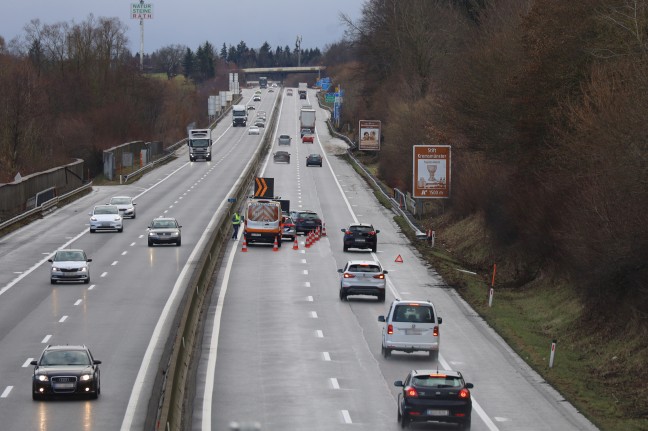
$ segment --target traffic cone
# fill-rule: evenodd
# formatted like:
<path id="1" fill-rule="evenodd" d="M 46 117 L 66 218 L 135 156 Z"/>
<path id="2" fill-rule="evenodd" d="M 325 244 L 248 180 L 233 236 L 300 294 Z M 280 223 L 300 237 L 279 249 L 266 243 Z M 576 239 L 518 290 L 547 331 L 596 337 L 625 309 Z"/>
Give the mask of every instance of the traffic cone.
<path id="1" fill-rule="evenodd" d="M 278 244 L 277 237 L 275 237 L 273 248 L 273 251 L 278 251 Z"/>
<path id="2" fill-rule="evenodd" d="M 321 235 L 322 237 L 326 236 L 326 232 L 325 223 L 323 223 L 322 226 L 322 231 Z"/>
<path id="3" fill-rule="evenodd" d="M 247 248 L 247 242 L 245 236 L 243 238 L 242 247 L 241 251 L 243 252 L 247 252 L 248 251 Z"/>
<path id="4" fill-rule="evenodd" d="M 317 241 L 319 241 L 320 237 L 320 229 L 318 226 L 315 231 L 315 235 L 314 233 L 315 239 Z"/>
<path id="5" fill-rule="evenodd" d="M 306 248 L 310 248 L 311 244 L 310 233 L 310 231 L 306 236 L 305 246 Z"/>
<path id="6" fill-rule="evenodd" d="M 295 235 L 293 247 L 293 250 L 298 250 L 299 248 L 298 243 L 297 236 Z"/>

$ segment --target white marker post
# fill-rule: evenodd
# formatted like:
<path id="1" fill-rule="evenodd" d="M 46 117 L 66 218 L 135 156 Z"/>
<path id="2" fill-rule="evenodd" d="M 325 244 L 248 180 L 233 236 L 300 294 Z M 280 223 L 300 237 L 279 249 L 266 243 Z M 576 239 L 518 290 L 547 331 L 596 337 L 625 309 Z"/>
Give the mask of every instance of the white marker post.
<path id="1" fill-rule="evenodd" d="M 492 307 L 493 298 L 494 294 L 494 288 L 491 287 L 489 290 L 488 306 L 491 307 Z"/>
<path id="2" fill-rule="evenodd" d="M 557 340 L 555 339 L 553 339 L 551 344 L 551 348 L 549 364 L 549 368 L 553 368 L 553 364 L 555 355 Z"/>

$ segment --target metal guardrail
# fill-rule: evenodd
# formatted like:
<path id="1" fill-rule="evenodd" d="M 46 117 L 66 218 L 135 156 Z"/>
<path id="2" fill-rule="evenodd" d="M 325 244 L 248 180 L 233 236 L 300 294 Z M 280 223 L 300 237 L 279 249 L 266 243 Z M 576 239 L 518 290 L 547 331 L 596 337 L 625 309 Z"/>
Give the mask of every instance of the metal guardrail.
<path id="1" fill-rule="evenodd" d="M 0 230 L 4 229 L 9 226 L 37 214 L 42 214 L 58 206 L 60 202 L 88 189 L 92 187 L 92 182 L 89 182 L 78 188 L 65 194 L 53 198 L 45 202 L 41 205 L 3 222 L 0 225 Z"/>

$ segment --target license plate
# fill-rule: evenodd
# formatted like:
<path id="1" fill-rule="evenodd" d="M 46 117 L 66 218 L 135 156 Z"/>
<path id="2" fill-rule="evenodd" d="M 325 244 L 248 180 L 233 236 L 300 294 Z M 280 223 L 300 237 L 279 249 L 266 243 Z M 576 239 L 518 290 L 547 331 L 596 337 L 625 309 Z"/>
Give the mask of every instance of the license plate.
<path id="1" fill-rule="evenodd" d="M 428 416 L 447 416 L 449 415 L 449 411 L 447 410 L 428 410 L 427 413 Z"/>
<path id="2" fill-rule="evenodd" d="M 422 334 L 422 330 L 416 329 L 406 329 L 405 332 L 406 335 L 420 335 Z"/>
<path id="3" fill-rule="evenodd" d="M 262 236 L 261 235 L 260 233 L 251 233 L 251 236 L 258 237 Z"/>
<path id="4" fill-rule="evenodd" d="M 365 239 L 363 238 L 359 238 L 355 240 L 357 243 L 365 243 Z"/>
<path id="5" fill-rule="evenodd" d="M 109 222 L 102 222 L 101 226 L 102 225 L 104 227 L 110 227 L 111 225 L 111 223 Z"/>
<path id="6" fill-rule="evenodd" d="M 70 389 L 75 387 L 75 383 L 59 383 L 54 385 L 54 387 L 58 389 Z"/>

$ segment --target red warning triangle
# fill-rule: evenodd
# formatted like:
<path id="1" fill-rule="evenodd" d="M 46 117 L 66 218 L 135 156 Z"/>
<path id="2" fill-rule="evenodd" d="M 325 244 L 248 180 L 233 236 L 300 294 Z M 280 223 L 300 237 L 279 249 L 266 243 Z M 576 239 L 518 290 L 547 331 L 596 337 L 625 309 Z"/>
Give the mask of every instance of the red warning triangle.
<path id="1" fill-rule="evenodd" d="M 403 260 L 401 256 L 402 255 L 398 255 L 396 259 L 395 258 L 395 262 L 403 263 Z"/>

